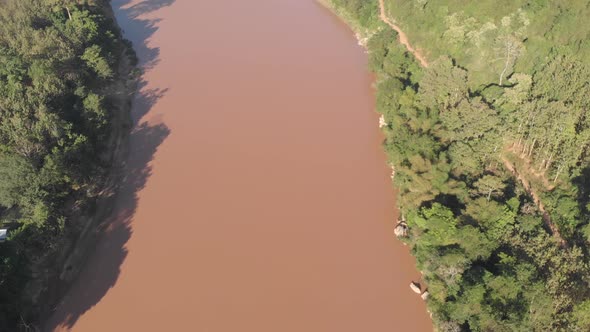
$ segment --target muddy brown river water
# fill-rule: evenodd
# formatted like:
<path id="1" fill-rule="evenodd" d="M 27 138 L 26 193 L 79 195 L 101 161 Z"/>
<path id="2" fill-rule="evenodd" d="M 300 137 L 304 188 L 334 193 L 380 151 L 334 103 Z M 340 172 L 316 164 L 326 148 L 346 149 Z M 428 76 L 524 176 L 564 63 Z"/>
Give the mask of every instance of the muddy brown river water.
<path id="1" fill-rule="evenodd" d="M 115 212 L 93 255 L 48 324 L 48 330 L 70 331 L 326 332 L 433 331 L 424 303 L 407 285 L 420 276 L 408 251 L 394 236 L 394 197 L 374 106 L 371 75 L 367 71 L 367 57 L 347 26 L 313 0 L 112 0 L 112 4 L 126 37 L 133 41 L 145 73 L 133 110 L 134 126 Z"/>

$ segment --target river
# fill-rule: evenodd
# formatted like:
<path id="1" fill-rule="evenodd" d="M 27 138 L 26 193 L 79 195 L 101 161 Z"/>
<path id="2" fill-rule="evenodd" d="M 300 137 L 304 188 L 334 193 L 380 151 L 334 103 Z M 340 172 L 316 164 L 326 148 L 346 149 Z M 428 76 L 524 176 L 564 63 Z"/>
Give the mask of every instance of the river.
<path id="1" fill-rule="evenodd" d="M 92 256 L 47 325 L 48 330 L 69 331 L 338 332 L 433 331 L 424 303 L 407 285 L 421 277 L 409 252 L 394 236 L 395 202 L 374 106 L 373 78 L 367 71 L 367 57 L 345 24 L 313 0 L 143 0 L 112 0 L 112 4 L 126 37 L 132 41 L 145 71 L 133 108 L 134 125 L 115 211 Z"/>

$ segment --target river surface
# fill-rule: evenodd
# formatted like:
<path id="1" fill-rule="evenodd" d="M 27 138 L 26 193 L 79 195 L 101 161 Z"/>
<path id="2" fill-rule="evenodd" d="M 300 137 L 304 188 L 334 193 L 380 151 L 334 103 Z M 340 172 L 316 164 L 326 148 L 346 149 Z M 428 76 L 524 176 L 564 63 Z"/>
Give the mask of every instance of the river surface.
<path id="1" fill-rule="evenodd" d="M 134 126 L 115 211 L 93 255 L 48 324 L 47 330 L 70 331 L 326 332 L 433 331 L 424 303 L 407 285 L 420 276 L 408 251 L 394 236 L 395 204 L 373 100 L 372 77 L 367 71 L 367 57 L 345 24 L 312 0 L 112 0 L 116 16 L 128 39 L 132 40 L 145 72 L 133 109 Z"/>

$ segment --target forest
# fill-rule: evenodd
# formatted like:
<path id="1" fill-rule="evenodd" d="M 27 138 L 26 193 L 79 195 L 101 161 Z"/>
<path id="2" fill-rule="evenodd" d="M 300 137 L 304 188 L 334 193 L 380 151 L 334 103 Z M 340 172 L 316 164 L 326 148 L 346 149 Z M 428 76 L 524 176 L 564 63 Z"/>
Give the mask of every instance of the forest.
<path id="1" fill-rule="evenodd" d="M 398 40 L 396 32 L 379 21 L 379 0 L 330 0 L 329 4 L 367 43 L 370 69 L 376 74 L 377 111 L 384 117 L 385 150 L 395 174 L 394 185 L 399 191 L 398 205 L 402 221 L 408 225 L 409 233 L 403 240 L 411 247 L 430 294 L 427 304 L 437 330 L 443 332 L 480 331 L 590 331 L 590 196 L 590 120 L 587 113 L 590 108 L 590 26 L 584 22 L 590 14 L 590 2 L 586 0 L 532 0 L 474 1 L 384 0 L 386 14 L 407 34 L 410 41 L 428 60 L 428 67 L 422 67 Z"/>
<path id="2" fill-rule="evenodd" d="M 37 326 L 41 302 L 45 300 L 52 276 L 58 273 L 64 257 L 73 245 L 84 224 L 77 217 L 91 210 L 113 162 L 112 151 L 116 137 L 121 131 L 121 120 L 129 117 L 117 103 L 118 82 L 127 78 L 128 72 L 122 71 L 122 59 L 134 59 L 129 43 L 123 40 L 120 32 L 113 20 L 109 2 L 104 0 L 0 0 L 0 228 L 8 229 L 8 239 L 0 244 L 0 331 L 28 330 Z"/>

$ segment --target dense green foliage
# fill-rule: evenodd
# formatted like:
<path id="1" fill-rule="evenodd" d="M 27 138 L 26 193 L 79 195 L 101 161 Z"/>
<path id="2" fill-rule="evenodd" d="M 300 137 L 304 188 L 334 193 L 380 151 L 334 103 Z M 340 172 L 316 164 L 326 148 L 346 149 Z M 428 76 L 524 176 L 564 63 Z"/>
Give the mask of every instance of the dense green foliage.
<path id="1" fill-rule="evenodd" d="M 504 80 L 500 77 L 508 63 L 504 78 L 515 72 L 531 74 L 538 71 L 548 63 L 548 59 L 561 55 L 567 56 L 574 55 L 581 63 L 590 61 L 589 42 L 590 26 L 583 21 L 590 15 L 590 8 L 585 0 L 501 0 L 497 1 L 489 0 L 467 2 L 459 0 L 431 1 L 427 0 L 385 0 L 389 15 L 395 18 L 416 47 L 424 50 L 429 59 L 436 59 L 443 55 L 448 55 L 469 71 L 469 78 L 474 87 L 477 84 L 499 83 Z"/>
<path id="2" fill-rule="evenodd" d="M 125 50 L 119 31 L 108 16 L 108 2 L 101 1 L 47 0 L 2 0 L 0 4 L 0 225 L 10 229 L 10 240 L 0 244 L 0 330 L 15 330 L 17 325 L 35 319 L 30 297 L 31 289 L 24 289 L 40 264 L 49 264 L 63 247 L 64 239 L 73 237 L 82 226 L 70 218 L 72 210 L 79 210 L 95 196 L 110 162 L 108 151 L 113 120 L 111 95 L 117 73 L 119 55 Z"/>
<path id="3" fill-rule="evenodd" d="M 421 68 L 398 42 L 396 33 L 382 24 L 368 43 L 371 69 L 377 73 L 377 108 L 387 122 L 385 148 L 396 172 L 395 183 L 400 191 L 399 205 L 410 229 L 409 243 L 428 284 L 430 295 L 428 305 L 439 331 L 590 331 L 589 203 L 590 175 L 590 121 L 587 116 L 590 107 L 589 26 L 585 23 L 590 5 L 588 1 L 554 1 L 532 0 L 506 1 L 473 1 L 385 0 L 389 16 L 396 19 L 431 62 L 428 68 Z M 366 13 L 366 8 L 375 8 L 376 0 L 331 0 L 334 6 L 363 22 L 375 16 Z"/>

